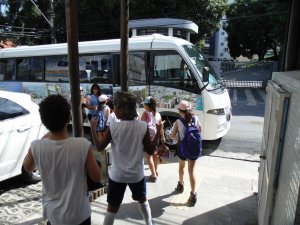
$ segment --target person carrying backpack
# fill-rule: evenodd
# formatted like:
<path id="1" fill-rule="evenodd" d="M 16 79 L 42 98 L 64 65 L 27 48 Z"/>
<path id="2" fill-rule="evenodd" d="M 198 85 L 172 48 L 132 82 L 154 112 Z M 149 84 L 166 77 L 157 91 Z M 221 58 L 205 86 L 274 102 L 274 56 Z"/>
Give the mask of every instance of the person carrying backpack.
<path id="1" fill-rule="evenodd" d="M 176 188 L 175 189 L 175 193 L 182 193 L 184 190 L 184 180 L 183 182 L 184 174 L 185 162 L 188 161 L 188 169 L 190 184 L 191 189 L 190 196 L 187 202 L 188 206 L 195 206 L 197 199 L 196 186 L 195 165 L 196 161 L 200 155 L 202 146 L 201 143 L 201 128 L 200 123 L 198 117 L 191 113 L 191 104 L 187 101 L 184 100 L 179 103 L 178 107 L 180 118 L 174 122 L 172 132 L 168 136 L 168 138 L 173 139 L 178 135 L 179 142 L 178 144 L 178 148 L 176 153 L 179 159 L 179 180 Z"/>
<path id="2" fill-rule="evenodd" d="M 110 114 L 110 109 L 108 105 L 107 106 L 108 96 L 104 94 L 101 94 L 98 99 L 99 103 L 99 104 L 95 113 L 94 117 L 98 118 L 97 119 L 97 125 L 96 130 L 99 137 L 102 137 L 107 127 L 107 121 Z"/>

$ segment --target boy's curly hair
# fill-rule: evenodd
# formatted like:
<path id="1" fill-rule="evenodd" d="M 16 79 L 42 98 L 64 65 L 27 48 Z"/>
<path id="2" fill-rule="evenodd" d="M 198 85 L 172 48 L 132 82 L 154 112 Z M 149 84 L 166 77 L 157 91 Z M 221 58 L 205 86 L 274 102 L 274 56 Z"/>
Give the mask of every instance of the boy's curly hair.
<path id="1" fill-rule="evenodd" d="M 114 108 L 122 109 L 124 113 L 124 117 L 123 119 L 127 120 L 131 120 L 135 119 L 138 115 L 136 109 L 136 97 L 134 94 L 127 92 L 119 91 L 114 94 Z"/>
<path id="2" fill-rule="evenodd" d="M 70 105 L 66 99 L 63 96 L 59 95 L 50 95 L 40 102 L 39 106 L 39 110 L 42 123 L 44 124 L 46 128 L 52 132 L 58 132 L 62 130 L 66 125 L 69 122 L 71 113 L 70 110 L 71 109 Z"/>

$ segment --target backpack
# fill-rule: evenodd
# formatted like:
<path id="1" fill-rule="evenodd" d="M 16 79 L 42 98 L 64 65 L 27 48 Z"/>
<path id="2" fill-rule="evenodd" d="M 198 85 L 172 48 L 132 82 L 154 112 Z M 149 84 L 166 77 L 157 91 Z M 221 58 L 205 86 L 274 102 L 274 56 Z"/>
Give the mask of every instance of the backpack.
<path id="1" fill-rule="evenodd" d="M 186 128 L 185 132 L 184 137 L 180 143 L 179 144 L 179 154 L 185 158 L 192 160 L 196 160 L 201 154 L 202 146 L 202 142 L 200 130 L 195 126 L 195 117 L 192 117 L 192 124 L 189 126 L 185 119 L 180 117 L 181 122 L 183 123 Z"/>
<path id="2" fill-rule="evenodd" d="M 95 114 L 96 119 L 97 117 L 97 122 L 96 131 L 98 132 L 105 131 L 106 127 L 107 127 L 106 124 L 105 116 L 104 114 L 104 110 L 97 110 Z"/>

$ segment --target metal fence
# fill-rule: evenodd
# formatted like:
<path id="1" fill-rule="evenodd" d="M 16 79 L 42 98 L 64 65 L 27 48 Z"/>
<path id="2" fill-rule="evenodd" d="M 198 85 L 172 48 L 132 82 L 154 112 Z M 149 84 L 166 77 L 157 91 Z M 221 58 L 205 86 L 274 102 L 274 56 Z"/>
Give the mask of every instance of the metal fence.
<path id="1" fill-rule="evenodd" d="M 221 66 L 220 71 L 221 82 L 228 88 L 244 87 L 251 88 L 265 88 L 267 84 L 268 80 L 270 80 L 272 76 L 272 72 L 278 71 L 278 62 L 238 62 L 224 61 L 226 62 L 221 62 Z"/>

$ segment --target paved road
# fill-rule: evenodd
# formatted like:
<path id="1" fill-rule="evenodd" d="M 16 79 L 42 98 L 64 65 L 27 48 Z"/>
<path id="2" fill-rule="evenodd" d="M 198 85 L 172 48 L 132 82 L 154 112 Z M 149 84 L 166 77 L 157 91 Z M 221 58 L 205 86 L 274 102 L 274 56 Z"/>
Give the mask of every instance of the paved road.
<path id="1" fill-rule="evenodd" d="M 257 173 L 263 125 L 264 105 L 264 92 L 259 90 L 243 89 L 231 89 L 230 93 L 233 110 L 232 126 L 230 132 L 222 139 L 204 143 L 203 155 L 199 160 L 196 168 L 199 182 L 198 191 L 199 204 L 191 210 L 185 206 L 185 201 L 189 194 L 188 186 L 182 195 L 175 196 L 171 193 L 177 181 L 177 166 L 176 159 L 171 158 L 160 166 L 160 177 L 157 183 L 148 185 L 149 197 L 155 224 L 186 224 L 196 225 L 200 224 L 211 225 L 223 224 L 238 225 L 257 225 L 257 197 L 252 193 L 257 192 Z M 0 183 L 0 225 L 21 224 L 42 224 L 41 189 L 41 182 L 34 185 L 26 185 L 17 177 Z M 144 224 L 136 207 L 132 202 L 128 193 L 124 199 L 124 203 L 117 218 L 116 224 Z M 104 195 L 92 203 L 93 212 L 92 223 L 97 225 L 102 223 L 106 205 L 106 199 Z M 146 175 L 149 175 L 149 171 L 146 167 Z"/>

